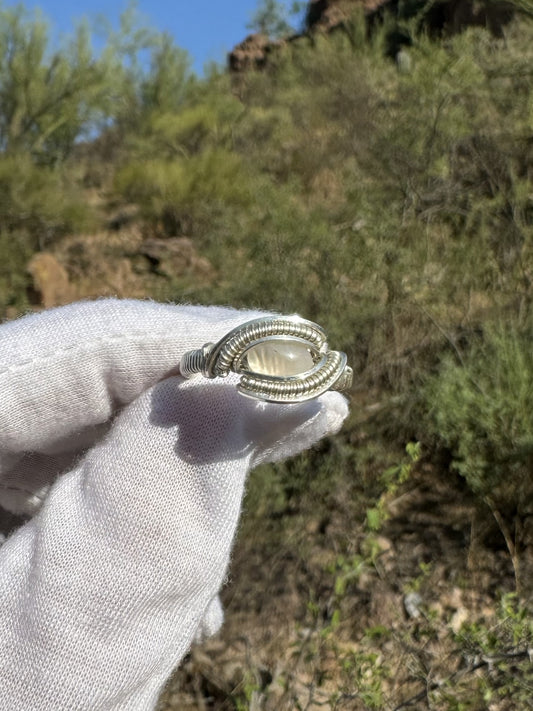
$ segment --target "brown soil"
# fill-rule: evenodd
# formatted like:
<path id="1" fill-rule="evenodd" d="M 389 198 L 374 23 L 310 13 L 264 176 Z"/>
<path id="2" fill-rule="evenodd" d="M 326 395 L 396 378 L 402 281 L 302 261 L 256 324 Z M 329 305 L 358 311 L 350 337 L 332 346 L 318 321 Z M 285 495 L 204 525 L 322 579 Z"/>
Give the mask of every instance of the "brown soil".
<path id="1" fill-rule="evenodd" d="M 333 515 L 325 525 L 310 513 L 296 513 L 283 542 L 269 545 L 269 520 L 249 526 L 245 515 L 231 565 L 231 579 L 222 594 L 227 620 L 218 636 L 194 648 L 162 697 L 159 711 L 190 711 L 244 709 L 272 711 L 381 708 L 442 709 L 435 700 L 429 705 L 430 690 L 449 679 L 467 684 L 473 674 L 453 639 L 465 621 L 489 623 L 495 619 L 497 591 L 514 589 L 513 570 L 503 539 L 496 526 L 477 524 L 488 516 L 479 516 L 472 497 L 454 475 L 446 479 L 422 467 L 389 505 L 391 516 L 374 542 L 379 550 L 374 565 L 365 565 L 348 583 L 342 596 L 335 593 L 335 563 L 349 536 L 354 555 L 365 545 L 364 523 Z M 374 705 L 364 682 L 365 665 L 376 665 L 383 670 L 381 705 Z M 408 593 L 415 594 L 416 607 L 408 614 Z M 510 709 L 515 706 L 502 704 L 475 708 Z M 339 617 L 338 625 L 332 624 L 336 609 Z M 235 698 L 248 698 L 238 707 Z M 350 658 L 354 667 L 346 672 Z"/>

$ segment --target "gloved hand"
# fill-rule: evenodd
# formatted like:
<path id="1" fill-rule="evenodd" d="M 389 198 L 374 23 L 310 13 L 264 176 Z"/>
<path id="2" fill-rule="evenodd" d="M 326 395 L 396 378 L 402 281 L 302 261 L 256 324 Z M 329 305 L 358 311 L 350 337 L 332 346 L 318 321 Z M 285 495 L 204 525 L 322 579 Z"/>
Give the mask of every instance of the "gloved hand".
<path id="1" fill-rule="evenodd" d="M 223 620 L 217 594 L 226 573 L 247 471 L 260 462 L 278 460 L 307 448 L 323 436 L 338 430 L 348 410 L 343 396 L 331 392 L 302 405 L 265 404 L 244 398 L 235 390 L 235 378 L 185 381 L 176 374 L 182 353 L 218 339 L 234 327 L 261 314 L 216 308 L 166 306 L 148 302 L 106 300 L 70 305 L 0 326 L 0 505 L 33 517 L 7 539 L 0 552 L 0 709 L 4 711 L 146 711 L 154 707 L 163 685 L 198 633 L 214 633 Z"/>

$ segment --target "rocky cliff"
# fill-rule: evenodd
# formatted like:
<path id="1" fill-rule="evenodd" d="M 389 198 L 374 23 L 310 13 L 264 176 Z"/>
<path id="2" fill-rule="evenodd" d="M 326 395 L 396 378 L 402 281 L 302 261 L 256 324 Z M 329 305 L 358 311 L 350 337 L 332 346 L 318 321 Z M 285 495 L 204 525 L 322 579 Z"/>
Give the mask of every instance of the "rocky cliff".
<path id="1" fill-rule="evenodd" d="M 486 0 L 481 2 L 474 0 L 438 0 L 431 2 L 424 0 L 416 0 L 410 3 L 404 3 L 400 0 L 310 0 L 305 16 L 303 31 L 285 39 L 274 41 L 262 34 L 251 34 L 228 54 L 228 65 L 232 73 L 264 68 L 271 56 L 284 46 L 305 38 L 312 38 L 314 34 L 341 31 L 349 32 L 349 25 L 356 13 L 362 9 L 369 32 L 389 13 L 400 21 L 418 18 L 419 24 L 432 34 L 453 34 L 462 31 L 470 26 L 478 26 L 487 27 L 495 37 L 502 37 L 505 26 L 514 18 L 515 6 L 504 0 Z M 402 45 L 411 43 L 405 31 L 392 31 L 387 52 L 394 57 Z"/>

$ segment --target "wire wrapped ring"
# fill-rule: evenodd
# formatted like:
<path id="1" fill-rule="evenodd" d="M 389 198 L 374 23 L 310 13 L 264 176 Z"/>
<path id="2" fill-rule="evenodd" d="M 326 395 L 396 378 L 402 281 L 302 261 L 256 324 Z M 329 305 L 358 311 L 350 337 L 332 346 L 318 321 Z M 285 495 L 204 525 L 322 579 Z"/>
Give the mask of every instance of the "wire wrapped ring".
<path id="1" fill-rule="evenodd" d="M 243 395 L 268 402 L 281 403 L 297 403 L 315 398 L 328 390 L 344 390 L 350 387 L 354 372 L 348 365 L 345 353 L 327 350 L 325 331 L 318 324 L 293 316 L 259 318 L 245 323 L 232 330 L 216 343 L 207 343 L 202 348 L 186 352 L 180 360 L 180 373 L 187 378 L 200 374 L 207 378 L 226 377 L 231 371 L 242 375 L 236 389 Z"/>

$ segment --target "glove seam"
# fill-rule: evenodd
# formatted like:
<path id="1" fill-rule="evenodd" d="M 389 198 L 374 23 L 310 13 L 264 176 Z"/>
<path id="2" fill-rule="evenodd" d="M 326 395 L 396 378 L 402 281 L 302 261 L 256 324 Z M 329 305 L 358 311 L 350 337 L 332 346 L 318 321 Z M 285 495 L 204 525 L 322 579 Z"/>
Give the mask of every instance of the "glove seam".
<path id="1" fill-rule="evenodd" d="M 173 341 L 176 337 L 175 334 L 169 335 L 168 332 L 162 333 L 153 330 L 149 331 L 142 331 L 123 334 L 116 334 L 112 336 L 101 337 L 81 344 L 77 343 L 59 348 L 43 356 L 39 356 L 12 364 L 0 371 L 0 377 L 22 370 L 29 366 L 39 365 L 55 359 L 68 353 L 80 353 L 87 352 L 104 344 L 119 343 L 122 341 L 137 341 L 142 342 L 143 339 L 153 339 L 156 335 L 159 342 Z"/>

